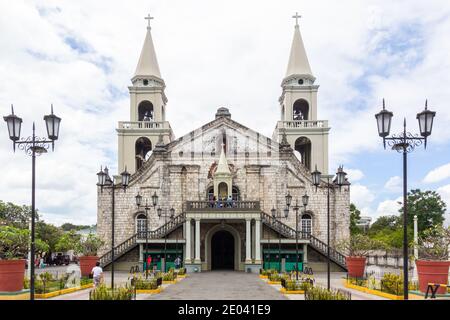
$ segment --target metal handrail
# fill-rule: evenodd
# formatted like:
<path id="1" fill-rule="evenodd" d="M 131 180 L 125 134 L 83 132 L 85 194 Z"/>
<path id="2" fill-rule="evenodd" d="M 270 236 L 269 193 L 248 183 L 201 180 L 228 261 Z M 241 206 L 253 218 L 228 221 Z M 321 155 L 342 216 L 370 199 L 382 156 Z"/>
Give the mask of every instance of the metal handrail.
<path id="1" fill-rule="evenodd" d="M 296 230 L 288 226 L 277 219 L 266 213 L 261 212 L 261 220 L 267 225 L 284 236 L 291 239 L 296 239 Z M 327 256 L 328 247 L 326 243 L 315 237 L 311 234 L 300 231 L 298 231 L 298 238 L 310 240 L 310 245 L 317 250 L 323 254 Z M 330 258 L 341 266 L 345 268 L 346 267 L 345 260 L 345 255 L 341 253 L 334 248 L 330 247 Z"/>
<path id="2" fill-rule="evenodd" d="M 165 236 L 177 228 L 181 224 L 185 222 L 185 213 L 181 213 L 173 219 L 168 222 L 157 229 L 152 231 L 140 231 L 135 234 L 118 245 L 114 249 L 114 254 L 116 259 L 121 255 L 129 251 L 133 247 L 137 244 L 137 240 L 146 238 L 151 239 L 159 239 Z M 100 265 L 104 266 L 112 261 L 112 250 L 110 250 L 103 255 L 99 259 Z M 148 233 L 148 237 L 146 237 L 146 233 Z"/>

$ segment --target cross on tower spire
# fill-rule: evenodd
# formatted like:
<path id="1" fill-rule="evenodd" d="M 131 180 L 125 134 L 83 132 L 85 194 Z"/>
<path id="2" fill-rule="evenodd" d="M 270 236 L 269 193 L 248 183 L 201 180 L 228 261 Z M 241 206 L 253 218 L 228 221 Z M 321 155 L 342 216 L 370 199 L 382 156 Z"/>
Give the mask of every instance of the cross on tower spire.
<path id="1" fill-rule="evenodd" d="M 149 15 L 144 18 L 144 19 L 148 20 L 148 24 L 147 29 L 151 29 L 151 20 L 155 18 L 150 16 L 152 15 L 148 14 Z"/>
<path id="2" fill-rule="evenodd" d="M 296 27 L 299 26 L 298 21 L 298 19 L 302 17 L 302 16 L 298 14 L 298 12 L 296 12 L 296 14 L 291 18 L 295 18 L 296 20 L 296 26 L 295 24 Z"/>

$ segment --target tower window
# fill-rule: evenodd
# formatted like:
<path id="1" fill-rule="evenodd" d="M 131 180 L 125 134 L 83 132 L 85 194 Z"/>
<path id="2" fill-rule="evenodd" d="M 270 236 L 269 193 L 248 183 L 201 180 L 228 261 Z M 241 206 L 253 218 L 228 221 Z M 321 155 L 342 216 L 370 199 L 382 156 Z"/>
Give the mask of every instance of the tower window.
<path id="1" fill-rule="evenodd" d="M 293 120 L 296 121 L 309 120 L 309 105 L 307 101 L 302 99 L 295 101 L 293 108 Z"/>
<path id="2" fill-rule="evenodd" d="M 151 142 L 148 138 L 144 137 L 142 137 L 136 140 L 135 147 L 136 166 L 136 170 L 137 170 L 143 165 L 144 161 L 148 160 L 151 154 L 152 146 Z"/>
<path id="3" fill-rule="evenodd" d="M 149 84 L 149 81 L 146 79 L 143 80 L 143 85 L 146 86 Z"/>
<path id="4" fill-rule="evenodd" d="M 138 121 L 153 121 L 154 119 L 154 110 L 153 105 L 151 102 L 147 101 L 143 101 L 139 104 L 138 109 Z"/>
<path id="5" fill-rule="evenodd" d="M 303 79 L 299 79 L 298 82 L 299 85 L 303 85 L 304 84 L 304 80 Z"/>
<path id="6" fill-rule="evenodd" d="M 296 140 L 295 145 L 295 151 L 297 151 L 300 155 L 300 159 L 302 163 L 307 169 L 311 170 L 311 140 L 305 137 L 301 137 Z"/>

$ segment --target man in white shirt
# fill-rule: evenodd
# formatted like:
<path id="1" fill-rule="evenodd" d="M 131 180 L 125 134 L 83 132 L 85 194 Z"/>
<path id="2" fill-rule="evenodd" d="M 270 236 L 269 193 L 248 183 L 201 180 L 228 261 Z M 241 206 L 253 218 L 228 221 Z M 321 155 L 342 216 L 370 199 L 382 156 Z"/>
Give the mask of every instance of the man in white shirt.
<path id="1" fill-rule="evenodd" d="M 94 287 L 95 288 L 99 285 L 103 277 L 103 271 L 101 267 L 100 266 L 100 262 L 97 262 L 95 267 L 92 269 L 91 274 L 93 275 Z"/>

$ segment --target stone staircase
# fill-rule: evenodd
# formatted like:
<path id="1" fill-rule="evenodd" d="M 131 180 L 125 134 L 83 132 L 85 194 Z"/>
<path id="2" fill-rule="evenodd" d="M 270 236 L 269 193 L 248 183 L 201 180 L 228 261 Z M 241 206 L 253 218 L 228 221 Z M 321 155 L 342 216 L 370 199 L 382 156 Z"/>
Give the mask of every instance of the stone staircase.
<path id="1" fill-rule="evenodd" d="M 289 239 L 296 239 L 296 230 L 290 227 L 268 214 L 261 212 L 261 221 L 267 226 L 278 233 L 285 237 Z M 310 241 L 310 246 L 320 254 L 327 258 L 327 253 L 328 247 L 326 243 L 317 238 L 310 234 L 304 233 L 302 231 L 298 231 L 298 239 Z M 347 269 L 345 262 L 345 255 L 330 246 L 330 260 L 345 270 Z"/>
<path id="2" fill-rule="evenodd" d="M 162 239 L 172 232 L 180 226 L 185 222 L 185 213 L 182 213 L 172 219 L 157 229 L 152 231 L 146 231 L 138 232 L 128 239 L 124 241 L 118 245 L 114 248 L 114 259 L 115 261 L 119 258 L 133 249 L 138 245 L 138 240 L 151 239 Z M 100 257 L 99 261 L 102 267 L 108 266 L 112 261 L 112 249 Z"/>

